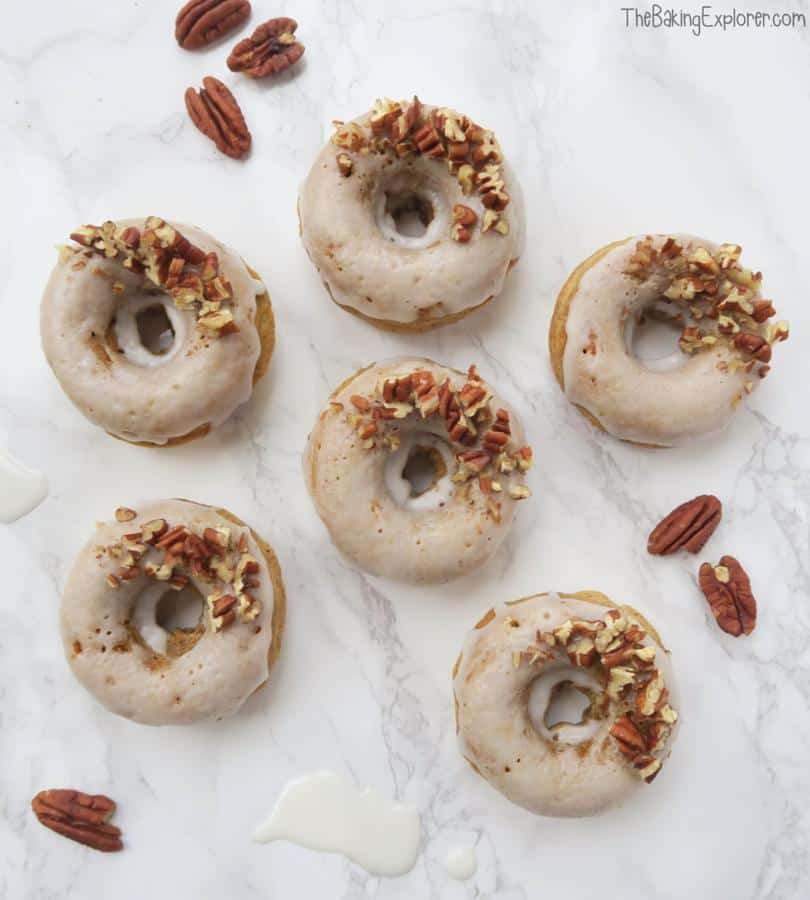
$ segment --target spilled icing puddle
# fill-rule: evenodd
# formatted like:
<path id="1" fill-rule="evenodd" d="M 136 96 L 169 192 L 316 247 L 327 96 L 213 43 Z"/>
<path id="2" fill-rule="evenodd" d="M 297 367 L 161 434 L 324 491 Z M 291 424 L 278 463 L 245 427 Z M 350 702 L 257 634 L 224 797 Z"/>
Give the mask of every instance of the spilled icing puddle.
<path id="1" fill-rule="evenodd" d="M 458 880 L 466 880 L 472 877 L 477 871 L 477 860 L 474 848 L 458 846 L 450 849 L 445 859 L 445 867 L 451 878 Z"/>
<path id="2" fill-rule="evenodd" d="M 6 450 L 0 449 L 0 523 L 11 523 L 32 511 L 44 500 L 48 492 L 47 481 L 42 474 L 26 466 L 12 457 Z"/>
<path id="3" fill-rule="evenodd" d="M 390 801 L 369 787 L 359 788 L 352 782 L 334 773 L 321 771 L 293 780 L 283 790 L 269 819 L 255 830 L 254 839 L 261 843 L 287 840 L 312 850 L 342 854 L 373 875 L 397 876 L 405 874 L 413 868 L 419 852 L 420 838 L 420 820 L 416 809 L 410 805 Z"/>

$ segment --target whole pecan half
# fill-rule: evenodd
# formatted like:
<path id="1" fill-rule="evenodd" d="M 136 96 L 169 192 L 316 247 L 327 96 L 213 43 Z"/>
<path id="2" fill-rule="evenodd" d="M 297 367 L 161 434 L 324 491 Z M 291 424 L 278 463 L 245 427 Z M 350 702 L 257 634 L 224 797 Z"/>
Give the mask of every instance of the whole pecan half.
<path id="1" fill-rule="evenodd" d="M 260 78 L 280 72 L 297 62 L 304 53 L 304 46 L 295 39 L 294 33 L 297 28 L 297 22 L 291 18 L 281 17 L 272 19 L 258 26 L 250 37 L 237 43 L 228 57 L 227 64 L 232 71 L 239 71 L 253 78 Z"/>
<path id="2" fill-rule="evenodd" d="M 214 142 L 220 151 L 233 158 L 239 159 L 247 153 L 251 145 L 251 136 L 240 108 L 232 93 L 222 82 L 215 78 L 208 76 L 203 79 L 203 89 L 198 92 L 189 86 L 185 94 L 185 102 L 188 113 L 196 127 Z"/>
<path id="3" fill-rule="evenodd" d="M 219 39 L 246 21 L 250 15 L 251 7 L 248 0 L 189 0 L 178 13 L 175 25 L 175 36 L 178 43 L 183 49 L 194 50 L 205 46 Z"/>
<path id="4" fill-rule="evenodd" d="M 117 807 L 113 800 L 101 795 L 90 795 L 71 789 L 53 789 L 39 792 L 31 802 L 32 809 L 41 823 L 55 832 L 97 850 L 108 852 L 120 851 L 123 847 L 120 829 L 107 822 Z"/>
<path id="5" fill-rule="evenodd" d="M 713 566 L 709 563 L 702 563 L 699 572 L 699 584 L 709 604 L 719 627 L 725 632 L 734 636 L 751 633 L 756 625 L 757 605 L 751 589 L 750 579 L 738 561 L 733 557 L 725 555 L 721 558 L 717 566 Z"/>
<path id="6" fill-rule="evenodd" d="M 722 504 L 715 495 L 700 495 L 680 505 L 662 520 L 649 535 L 647 549 L 651 555 L 669 555 L 681 549 L 696 553 L 703 547 L 718 525 L 722 515 Z"/>

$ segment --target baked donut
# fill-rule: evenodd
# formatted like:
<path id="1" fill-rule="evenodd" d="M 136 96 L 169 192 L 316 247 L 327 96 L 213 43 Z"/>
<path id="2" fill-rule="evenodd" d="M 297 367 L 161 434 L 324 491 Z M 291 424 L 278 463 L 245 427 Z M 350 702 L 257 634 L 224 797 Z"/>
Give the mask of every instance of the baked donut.
<path id="1" fill-rule="evenodd" d="M 741 247 L 730 244 L 719 245 L 688 234 L 631 237 L 605 246 L 580 264 L 568 279 L 559 294 L 550 327 L 549 344 L 554 373 L 567 398 L 596 426 L 625 441 L 657 446 L 678 445 L 723 429 L 741 401 L 769 371 L 773 344 L 788 338 L 788 323 L 768 321 L 776 314 L 772 302 L 761 297 L 761 275 L 740 265 Z M 665 318 L 683 328 L 676 352 L 661 359 L 642 361 L 634 356 L 632 346 L 637 326 L 648 317 Z"/>
<path id="2" fill-rule="evenodd" d="M 470 634 L 453 670 L 456 725 L 462 753 L 475 771 L 511 801 L 538 815 L 570 817 L 591 815 L 622 802 L 640 783 L 653 781 L 669 753 L 678 717 L 670 701 L 672 678 L 669 656 L 653 627 L 631 607 L 615 607 L 606 596 L 593 590 L 571 594 L 543 593 L 490 609 Z M 590 702 L 580 723 L 547 723 L 550 703 L 565 685 L 585 695 Z"/>
<path id="3" fill-rule="evenodd" d="M 266 681 L 280 650 L 286 607 L 280 568 L 272 548 L 238 518 L 226 510 L 184 500 L 168 500 L 146 503 L 137 510 L 118 508 L 114 522 L 101 523 L 72 566 L 64 592 L 61 610 L 62 639 L 68 662 L 82 685 L 110 711 L 139 723 L 153 725 L 184 724 L 230 716 Z M 198 620 L 182 626 L 171 622 L 171 606 L 185 600 L 201 609 Z"/>
<path id="4" fill-rule="evenodd" d="M 489 560 L 510 529 L 517 502 L 531 494 L 523 479 L 533 459 L 518 418 L 471 366 L 467 375 L 426 359 L 402 358 L 368 366 L 351 376 L 334 391 L 310 434 L 305 455 L 305 474 L 316 509 L 338 548 L 358 566 L 369 573 L 412 583 L 442 582 L 464 575 Z"/>
<path id="5" fill-rule="evenodd" d="M 320 153 L 300 191 L 299 216 L 303 243 L 334 302 L 378 327 L 394 331 L 423 331 L 459 320 L 501 293 L 506 275 L 522 253 L 525 228 L 522 196 L 494 135 L 451 109 L 425 106 L 415 97 L 410 103 L 378 100 L 371 111 L 348 123 L 338 122 L 332 139 Z"/>
<path id="6" fill-rule="evenodd" d="M 172 446 L 201 436 L 224 421 L 250 397 L 254 385 L 267 369 L 274 346 L 274 319 L 267 290 L 257 275 L 237 254 L 194 226 L 177 226 L 154 217 L 83 226 L 70 236 L 77 244 L 62 247 L 41 303 L 41 335 L 46 358 L 65 392 L 84 415 L 116 437 L 138 444 Z"/>

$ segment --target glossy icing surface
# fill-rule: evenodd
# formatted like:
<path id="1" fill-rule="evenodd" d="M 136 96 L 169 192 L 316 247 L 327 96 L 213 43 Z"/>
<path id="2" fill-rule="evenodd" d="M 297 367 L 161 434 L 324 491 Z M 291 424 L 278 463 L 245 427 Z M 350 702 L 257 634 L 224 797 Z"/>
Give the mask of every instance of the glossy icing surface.
<path id="1" fill-rule="evenodd" d="M 101 523 L 73 564 L 64 592 L 61 610 L 61 629 L 65 653 L 76 677 L 110 711 L 140 723 L 154 725 L 183 724 L 232 715 L 268 676 L 268 653 L 272 637 L 273 587 L 263 556 L 247 529 L 237 528 L 211 508 L 187 501 L 171 500 L 142 504 L 134 521 Z M 236 537 L 245 532 L 252 554 L 260 563 L 259 585 L 254 594 L 263 607 L 254 622 L 238 622 L 216 633 L 211 627 L 203 600 L 213 587 L 201 579 L 192 578 L 193 588 L 199 591 L 201 636 L 185 654 L 166 657 L 167 634 L 156 621 L 156 606 L 161 594 L 172 595 L 166 584 L 158 595 L 160 585 L 141 576 L 112 590 L 106 576 L 119 570 L 121 561 L 100 550 L 122 539 L 123 534 L 137 532 L 143 524 L 159 518 L 201 532 L 206 527 L 232 529 Z"/>
<path id="2" fill-rule="evenodd" d="M 301 190 L 299 207 L 304 245 L 337 303 L 354 308 L 366 316 L 401 323 L 448 316 L 476 306 L 501 292 L 511 261 L 519 258 L 525 238 L 525 228 L 522 193 L 512 170 L 506 166 L 506 185 L 512 199 L 502 215 L 511 230 L 507 236 L 476 230 L 469 243 L 458 243 L 450 238 L 453 205 L 462 204 L 472 209 L 481 221 L 486 211 L 478 195 L 464 194 L 456 178 L 448 172 L 446 161 L 420 157 L 404 159 L 377 154 L 353 154 L 353 172 L 348 178 L 340 174 L 335 158 L 340 149 L 330 142 L 320 151 Z M 386 193 L 394 197 L 413 193 L 430 200 L 433 216 L 424 236 L 418 239 L 400 236 L 391 217 L 385 215 Z M 360 116 L 356 121 L 366 123 L 367 116 Z"/>
<path id="3" fill-rule="evenodd" d="M 600 620 L 607 609 L 594 603 L 550 593 L 499 606 L 488 623 L 469 632 L 454 681 L 459 741 L 462 753 L 493 786 L 513 802 L 540 815 L 563 817 L 589 816 L 630 799 L 641 788 L 654 791 L 659 784 L 645 785 L 619 752 L 609 731 L 617 716 L 616 704 L 611 701 L 606 715 L 574 727 L 564 725 L 556 734 L 534 728 L 529 708 L 529 692 L 534 683 L 551 675 L 554 685 L 574 681 L 599 694 L 603 691 L 592 670 L 573 667 L 563 653 L 555 652 L 533 664 L 526 658 L 516 665 L 515 655 L 537 646 L 537 632 L 552 631 L 570 619 Z M 655 664 L 664 675 L 669 690 L 674 688 L 671 663 L 665 650 L 648 635 L 644 645 L 656 647 Z M 550 698 L 546 695 L 542 706 L 547 707 Z M 666 766 L 659 778 L 666 778 Z"/>
<path id="4" fill-rule="evenodd" d="M 83 260 L 72 257 L 58 262 L 46 287 L 41 306 L 42 345 L 49 362 L 66 393 L 89 419 L 114 434 L 129 440 L 161 444 L 174 437 L 180 437 L 209 422 L 215 428 L 251 397 L 253 376 L 261 345 L 255 324 L 256 284 L 239 255 L 196 227 L 178 224 L 178 229 L 197 247 L 218 253 L 221 268 L 233 287 L 233 314 L 240 332 L 213 338 L 197 329 L 194 312 L 176 309 L 164 295 L 153 291 L 143 277 L 130 273 L 119 264 L 99 256 Z M 153 355 L 138 339 L 136 313 L 155 306 L 171 307 L 168 313 L 175 337 L 167 353 Z M 121 307 L 123 315 L 117 342 L 123 352 L 117 353 L 103 342 Z M 111 290 L 116 281 L 125 287 L 120 295 Z M 132 219 L 122 223 L 142 226 L 144 220 Z"/>
<path id="5" fill-rule="evenodd" d="M 677 445 L 718 432 L 727 425 L 747 391 L 747 383 L 752 391 L 761 380 L 743 371 L 721 371 L 735 359 L 724 343 L 691 356 L 676 351 L 681 363 L 657 371 L 633 356 L 627 345 L 627 325 L 661 299 L 666 283 L 658 272 L 640 282 L 626 274 L 640 234 L 613 249 L 584 274 L 570 308 L 566 325 L 567 340 L 563 361 L 565 392 L 569 399 L 594 414 L 610 433 L 623 439 L 666 446 Z M 715 250 L 718 245 L 692 235 L 673 234 L 687 254 L 699 247 Z M 656 236 L 655 246 L 660 247 L 667 236 Z"/>
<path id="6" fill-rule="evenodd" d="M 13 457 L 8 451 L 0 449 L 0 523 L 11 523 L 33 511 L 45 498 L 48 492 L 48 484 L 43 474 L 30 468 Z"/>
<path id="7" fill-rule="evenodd" d="M 454 452 L 449 452 L 450 465 L 430 490 L 411 500 L 402 476 L 404 448 L 441 442 L 448 451 L 446 423 L 437 415 L 423 420 L 417 411 L 396 423 L 403 442 L 394 452 L 383 447 L 365 449 L 352 420 L 354 395 L 373 395 L 382 381 L 419 371 L 430 371 L 439 385 L 449 378 L 458 389 L 466 382 L 464 374 L 424 359 L 400 358 L 373 365 L 359 372 L 330 396 L 309 437 L 304 463 L 305 475 L 316 507 L 338 548 L 366 572 L 412 583 L 444 582 L 476 570 L 492 556 L 508 533 L 519 502 L 506 489 L 497 494 L 498 514 L 490 512 L 489 502 L 493 495 L 484 495 L 473 480 L 463 484 L 452 483 Z M 517 448 L 525 444 L 521 422 L 512 415 L 513 440 Z M 508 405 L 496 395 L 492 401 L 493 410 Z M 523 482 L 523 476 L 517 473 L 502 481 Z"/>
<path id="8" fill-rule="evenodd" d="M 420 822 L 418 812 L 412 805 L 392 802 L 370 787 L 360 788 L 348 779 L 331 772 L 321 771 L 293 780 L 283 790 L 270 817 L 255 830 L 254 839 L 258 842 L 290 841 L 312 850 L 330 853 L 340 853 L 373 875 L 400 876 L 411 870 L 416 862 L 420 844 Z"/>

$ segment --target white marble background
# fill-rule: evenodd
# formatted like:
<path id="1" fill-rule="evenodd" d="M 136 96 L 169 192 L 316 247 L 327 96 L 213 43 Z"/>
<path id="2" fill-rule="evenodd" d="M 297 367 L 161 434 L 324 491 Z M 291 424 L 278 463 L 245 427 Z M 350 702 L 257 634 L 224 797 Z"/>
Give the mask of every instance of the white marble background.
<path id="1" fill-rule="evenodd" d="M 52 495 L 38 511 L 12 527 L 0 527 L 0 898 L 22 898 L 414 898 L 624 898 L 628 900 L 802 899 L 810 894 L 810 663 L 808 531 L 810 427 L 807 416 L 807 235 L 810 54 L 807 30 L 704 33 L 626 30 L 619 0 L 554 4 L 462 2 L 300 2 L 287 8 L 255 0 L 252 25 L 278 13 L 296 16 L 307 54 L 295 73 L 257 85 L 226 71 L 227 43 L 197 54 L 180 52 L 173 40 L 174 1 L 2 3 L 0 55 L 1 322 L 0 443 L 49 474 Z M 78 222 L 152 213 L 198 223 L 240 250 L 264 276 L 274 299 L 280 341 L 271 371 L 247 408 L 209 439 L 174 450 L 147 451 L 112 440 L 81 418 L 58 388 L 38 348 L 38 300 L 58 244 Z M 510 805 L 471 772 L 455 751 L 449 672 L 464 634 L 488 604 L 548 588 L 598 588 L 649 613 L 669 641 L 680 678 L 683 727 L 670 762 L 657 783 L 620 811 L 585 821 L 540 820 Z M 529 250 L 498 303 L 460 324 L 425 337 L 394 336 L 375 331 L 331 305 L 297 240 L 295 194 L 332 117 L 350 117 L 378 96 L 413 94 L 469 112 L 496 130 L 522 179 L 528 202 Z M 58 597 L 68 564 L 96 520 L 141 498 L 179 495 L 227 505 L 272 540 L 282 561 L 290 601 L 286 647 L 271 683 L 231 722 L 180 729 L 149 729 L 112 717 L 71 678 L 56 631 Z M 402 353 L 421 353 L 459 367 L 475 361 L 524 415 L 539 463 L 512 539 L 486 572 L 443 588 L 413 589 L 365 577 L 340 561 L 305 494 L 299 458 L 309 428 L 329 389 L 362 363 Z M 600 436 L 566 404 L 549 371 L 545 332 L 557 290 L 570 269 L 597 246 L 628 233 L 671 230 L 739 242 L 794 331 L 766 382 L 724 436 L 703 446 L 651 453 Z M 424 849 L 415 870 L 401 879 L 375 879 L 340 858 L 250 839 L 287 779 L 324 766 L 420 806 Z M 736 554 L 749 569 L 762 612 L 754 636 L 736 641 L 718 632 L 696 587 L 697 559 L 647 557 L 645 535 L 662 512 L 703 490 L 718 493 L 726 517 L 705 555 Z M 27 805 L 36 790 L 54 786 L 78 786 L 117 798 L 127 851 L 108 858 L 59 838 L 37 824 Z M 221 156 L 186 120 L 182 91 L 208 73 L 236 89 L 254 136 L 253 156 L 241 164 Z M 454 843 L 475 844 L 480 870 L 467 884 L 449 882 L 441 860 Z M 774 6 L 810 12 L 805 0 Z"/>

